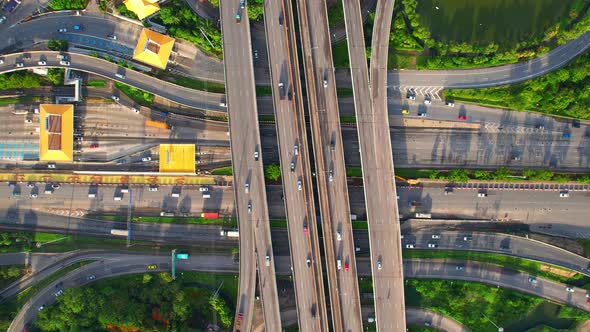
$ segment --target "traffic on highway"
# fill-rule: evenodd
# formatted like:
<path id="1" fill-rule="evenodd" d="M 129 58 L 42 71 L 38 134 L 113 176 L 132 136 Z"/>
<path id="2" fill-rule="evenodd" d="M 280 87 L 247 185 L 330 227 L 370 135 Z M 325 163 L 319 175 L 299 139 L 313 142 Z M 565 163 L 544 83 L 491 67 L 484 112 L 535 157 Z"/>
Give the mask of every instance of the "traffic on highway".
<path id="1" fill-rule="evenodd" d="M 498 26 L 487 9 L 450 4 L 407 1 L 400 7 L 390 0 L 295 1 L 211 0 L 134 1 L 4 0 L 0 7 L 0 108 L 4 115 L 0 133 L 0 258 L 1 327 L 16 332 L 40 329 L 84 286 L 98 287 L 129 275 L 142 275 L 144 288 L 154 278 L 179 287 L 170 308 L 146 302 L 143 314 L 166 328 L 193 330 L 195 322 L 210 330 L 277 331 L 293 328 L 303 331 L 404 331 L 415 326 L 457 331 L 478 330 L 450 308 L 410 308 L 426 302 L 422 287 L 408 288 L 408 279 L 459 280 L 464 287 L 476 283 L 542 298 L 581 317 L 590 311 L 588 241 L 587 204 L 589 196 L 590 126 L 586 112 L 590 8 L 576 4 L 549 11 L 534 4 L 525 12 L 546 14 L 518 27 L 507 18 Z M 574 319 L 570 329 L 589 330 L 590 322 Z M 520 326 L 513 321 L 492 323 L 499 330 Z M 453 35 L 441 18 L 453 17 Z M 497 307 L 481 309 L 496 319 Z M 475 28 L 461 21 L 466 12 Z"/>

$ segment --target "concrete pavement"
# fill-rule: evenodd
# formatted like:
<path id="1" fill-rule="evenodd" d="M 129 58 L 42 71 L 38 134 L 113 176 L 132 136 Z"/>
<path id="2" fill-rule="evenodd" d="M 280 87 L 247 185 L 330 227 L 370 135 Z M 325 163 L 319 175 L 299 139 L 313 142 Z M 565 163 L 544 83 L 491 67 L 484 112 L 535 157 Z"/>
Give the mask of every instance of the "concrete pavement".
<path id="1" fill-rule="evenodd" d="M 308 331 L 321 331 L 327 322 L 324 316 L 324 307 L 323 302 L 324 292 L 320 250 L 317 244 L 319 233 L 317 229 L 316 213 L 311 180 L 310 162 L 306 134 L 305 116 L 302 101 L 302 91 L 298 66 L 297 46 L 294 34 L 295 29 L 292 9 L 290 1 L 267 1 L 264 5 L 264 15 L 267 40 L 274 108 L 283 186 L 283 197 L 287 219 L 289 243 L 293 269 L 293 277 L 300 329 Z"/>
<path id="2" fill-rule="evenodd" d="M 309 107 L 309 114 L 311 126 L 316 174 L 316 182 L 324 240 L 324 244 L 332 320 L 332 328 L 336 331 L 354 331 L 363 329 L 362 325 L 358 285 L 356 281 L 356 267 L 348 198 L 346 190 L 346 176 L 336 89 L 331 50 L 331 43 L 326 4 L 321 1 L 298 1 L 300 29 Z"/>
<path id="3" fill-rule="evenodd" d="M 270 235 L 270 228 L 264 174 L 262 164 L 262 155 L 256 100 L 250 30 L 247 8 L 241 8 L 238 0 L 224 2 L 220 8 L 222 27 L 227 102 L 232 150 L 232 160 L 234 180 L 234 194 L 240 232 L 240 272 L 239 303 L 235 321 L 242 319 L 242 330 L 247 332 L 251 329 L 256 271 L 257 266 L 265 327 L 270 331 L 280 331 L 281 326 L 275 275 L 274 257 Z M 240 15 L 240 19 L 236 20 L 236 15 Z"/>
<path id="4" fill-rule="evenodd" d="M 393 1 L 378 1 L 373 30 L 370 75 L 367 63 L 363 29 L 358 23 L 358 6 L 353 6 L 353 1 L 345 2 L 345 12 L 347 28 L 348 46 L 358 134 L 362 168 L 370 246 L 372 272 L 374 285 L 373 291 L 376 316 L 377 331 L 401 331 L 406 330 L 404 296 L 403 271 L 401 253 L 399 219 L 394 178 L 394 170 L 387 107 L 386 71 L 390 29 L 393 11 Z"/>

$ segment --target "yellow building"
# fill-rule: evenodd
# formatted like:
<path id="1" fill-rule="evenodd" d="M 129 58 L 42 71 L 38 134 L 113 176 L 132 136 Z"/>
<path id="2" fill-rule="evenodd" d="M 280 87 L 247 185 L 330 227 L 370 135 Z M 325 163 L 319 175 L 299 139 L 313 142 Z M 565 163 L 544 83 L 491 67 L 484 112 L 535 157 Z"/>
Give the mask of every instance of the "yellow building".
<path id="1" fill-rule="evenodd" d="M 158 68 L 165 69 L 173 47 L 175 39 L 165 35 L 144 28 L 141 33 L 136 47 L 134 52 L 133 59 L 150 65 Z"/>
<path id="2" fill-rule="evenodd" d="M 196 170 L 195 163 L 195 144 L 160 144 L 159 151 L 159 169 L 161 173 L 189 173 L 194 174 Z"/>
<path id="3" fill-rule="evenodd" d="M 39 156 L 39 160 L 44 161 L 73 161 L 73 116 L 74 110 L 73 105 L 69 104 L 60 105 L 48 104 L 40 104 L 40 133 Z"/>
<path id="4" fill-rule="evenodd" d="M 158 4 L 158 0 L 125 0 L 125 5 L 127 9 L 135 13 L 138 17 L 141 20 L 161 10 Z"/>

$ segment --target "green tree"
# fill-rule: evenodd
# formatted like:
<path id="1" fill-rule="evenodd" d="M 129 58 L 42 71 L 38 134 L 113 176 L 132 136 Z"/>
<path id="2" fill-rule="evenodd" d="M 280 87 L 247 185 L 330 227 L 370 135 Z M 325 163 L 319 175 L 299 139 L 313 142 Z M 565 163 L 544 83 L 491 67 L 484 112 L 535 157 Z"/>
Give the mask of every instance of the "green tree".
<path id="1" fill-rule="evenodd" d="M 508 168 L 504 167 L 501 167 L 497 169 L 493 176 L 493 179 L 496 180 L 507 180 L 510 174 Z"/>
<path id="2" fill-rule="evenodd" d="M 50 39 L 48 42 L 48 48 L 53 51 L 67 51 L 69 46 L 68 42 L 66 40 Z"/>
<path id="3" fill-rule="evenodd" d="M 86 8 L 87 2 L 87 0 L 51 0 L 49 4 L 49 7 L 54 10 L 75 10 L 82 9 Z"/>
<path id="4" fill-rule="evenodd" d="M 218 314 L 222 323 L 225 327 L 229 327 L 231 325 L 232 321 L 231 313 L 227 305 L 224 300 L 219 297 L 210 297 L 209 302 L 211 306 Z"/>
<path id="5" fill-rule="evenodd" d="M 489 171 L 477 170 L 474 173 L 474 175 L 475 179 L 482 180 L 488 180 L 492 178 L 492 174 Z"/>
<path id="6" fill-rule="evenodd" d="M 273 181 L 277 181 L 281 176 L 281 170 L 278 164 L 271 164 L 267 166 L 266 166 L 264 171 L 265 175 L 266 178 Z"/>
<path id="7" fill-rule="evenodd" d="M 54 85 L 58 86 L 59 85 L 63 85 L 65 70 L 62 68 L 50 68 L 48 71 L 47 77 L 50 82 Z"/>
<path id="8" fill-rule="evenodd" d="M 469 178 L 468 171 L 464 169 L 454 169 L 450 171 L 448 176 L 448 180 L 452 182 L 464 183 L 468 182 Z"/>

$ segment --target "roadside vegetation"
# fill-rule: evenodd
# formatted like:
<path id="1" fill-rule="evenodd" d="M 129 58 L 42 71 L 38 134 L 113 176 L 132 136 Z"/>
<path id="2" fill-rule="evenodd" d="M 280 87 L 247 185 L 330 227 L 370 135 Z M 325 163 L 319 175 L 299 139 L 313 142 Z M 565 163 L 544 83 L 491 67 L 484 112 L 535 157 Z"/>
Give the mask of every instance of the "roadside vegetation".
<path id="1" fill-rule="evenodd" d="M 218 225 L 231 228 L 233 227 L 237 227 L 237 220 L 234 218 L 215 218 L 189 217 L 176 217 L 154 216 L 134 216 L 131 221 L 138 222 L 153 223 L 176 224 L 186 224 L 209 225 Z M 117 221 L 126 221 L 128 217 L 121 215 L 92 215 L 93 218 Z"/>
<path id="2" fill-rule="evenodd" d="M 490 322 L 511 331 L 523 331 L 540 326 L 546 325 L 552 328 L 559 328 L 560 331 L 574 328 L 582 322 L 590 318 L 590 313 L 570 307 L 562 306 L 544 301 L 543 299 L 502 288 L 493 287 L 483 284 L 469 282 L 442 280 L 421 280 L 409 279 L 406 283 L 405 293 L 407 306 L 425 308 L 453 318 L 473 331 L 484 332 L 495 332 L 499 329 Z M 519 326 L 524 323 L 528 325 L 524 328 L 512 329 L 511 326 Z"/>
<path id="3" fill-rule="evenodd" d="M 163 4 L 159 13 L 159 17 L 154 19 L 154 22 L 163 24 L 168 29 L 171 36 L 187 40 L 210 54 L 220 58 L 222 57 L 222 45 L 221 32 L 215 22 L 201 18 L 194 13 L 185 0 L 171 0 L 170 2 Z"/>
<path id="4" fill-rule="evenodd" d="M 48 42 L 48 49 L 54 51 L 67 51 L 69 47 L 69 45 L 67 41 L 65 40 L 54 39 L 50 39 Z"/>
<path id="5" fill-rule="evenodd" d="M 227 330 L 233 322 L 234 302 L 237 297 L 238 277 L 228 274 L 184 273 L 178 275 L 174 282 L 168 273 L 133 275 L 99 281 L 89 286 L 69 289 L 57 299 L 57 303 L 40 312 L 34 325 L 42 331 L 89 331 L 98 328 L 102 330 L 137 331 L 197 331 L 211 323 L 219 325 L 223 330 Z"/>
<path id="6" fill-rule="evenodd" d="M 52 84 L 57 86 L 62 85 L 64 84 L 65 69 L 61 68 L 49 68 L 48 71 L 47 78 Z"/>
<path id="7" fill-rule="evenodd" d="M 31 88 L 36 88 L 41 86 L 43 82 L 43 78 L 42 77 L 25 70 L 21 70 L 10 73 L 0 74 L 0 90 L 14 89 Z"/>
<path id="8" fill-rule="evenodd" d="M 475 89 L 455 89 L 442 92 L 446 99 L 506 108 L 522 111 L 533 111 L 560 116 L 564 116 L 581 119 L 590 119 L 590 78 L 590 52 L 586 52 L 564 68 L 549 73 L 540 77 L 517 84 L 499 87 Z"/>
<path id="9" fill-rule="evenodd" d="M 116 9 L 117 12 L 121 15 L 134 20 L 139 20 L 138 16 L 133 12 L 128 9 L 127 8 L 125 4 L 120 4 Z M 106 9 L 106 4 L 105 6 L 105 11 Z"/>
<path id="10" fill-rule="evenodd" d="M 87 83 L 88 86 L 99 88 L 105 88 L 106 86 L 106 82 L 103 80 L 89 80 Z"/>
<path id="11" fill-rule="evenodd" d="M 518 62 L 537 57 L 556 47 L 580 36 L 590 28 L 590 12 L 584 0 L 529 0 L 516 2 L 500 0 L 474 2 L 467 0 L 447 1 L 443 4 L 434 0 L 403 0 L 396 4 L 395 15 L 390 36 L 390 48 L 396 51 L 389 54 L 402 54 L 404 58 L 392 55 L 389 60 L 389 68 L 407 68 L 432 69 L 485 67 Z"/>
<path id="12" fill-rule="evenodd" d="M 264 166 L 264 174 L 266 179 L 273 181 L 278 181 L 281 176 L 281 169 L 279 165 L 277 164 L 271 164 Z"/>
<path id="13" fill-rule="evenodd" d="M 48 5 L 52 10 L 77 10 L 86 8 L 88 0 L 51 0 Z"/>
<path id="14" fill-rule="evenodd" d="M 16 296 L 2 303 L 0 307 L 0 330 L 7 330 L 11 323 L 18 313 L 24 304 L 41 290 L 56 280 L 70 272 L 89 263 L 91 261 L 84 261 L 82 262 L 75 263 L 67 267 L 63 268 L 38 282 L 35 284 L 23 290 Z"/>
<path id="15" fill-rule="evenodd" d="M 583 287 L 590 282 L 590 278 L 566 268 L 523 258 L 493 253 L 473 251 L 437 250 L 403 250 L 403 258 L 458 260 L 474 261 L 483 263 L 496 265 L 543 278 L 579 287 Z M 553 268 L 562 274 L 551 273 L 548 268 Z M 572 277 L 565 277 L 569 274 Z"/>
<path id="16" fill-rule="evenodd" d="M 165 80 L 178 85 L 189 88 L 197 90 L 206 91 L 214 93 L 218 93 L 223 94 L 225 93 L 225 85 L 222 83 L 211 82 L 203 81 L 181 76 L 176 76 L 166 75 L 159 78 L 164 78 Z"/>
<path id="17" fill-rule="evenodd" d="M 154 95 L 148 92 L 142 90 L 123 83 L 115 82 L 115 87 L 135 102 L 143 106 L 147 106 L 148 107 L 153 104 L 154 99 Z"/>
<path id="18" fill-rule="evenodd" d="M 525 169 L 522 171 L 512 171 L 505 167 L 499 167 L 496 171 L 463 169 L 459 168 L 449 170 L 430 170 L 402 169 L 396 170 L 396 175 L 407 178 L 428 178 L 432 180 L 446 180 L 450 182 L 465 183 L 471 180 L 494 181 L 512 182 L 533 181 L 543 181 L 562 182 L 575 181 L 581 183 L 590 183 L 590 175 L 586 174 L 574 174 L 554 173 L 553 171 L 545 169 Z M 356 168 L 350 168 L 352 172 L 357 172 Z"/>
<path id="19" fill-rule="evenodd" d="M 233 170 L 232 166 L 227 166 L 223 167 L 217 168 L 211 171 L 212 176 L 213 175 L 222 176 L 232 176 L 233 174 Z"/>
<path id="20" fill-rule="evenodd" d="M 0 290 L 2 290 L 23 276 L 27 274 L 27 268 L 23 265 L 5 265 L 0 267 Z"/>

